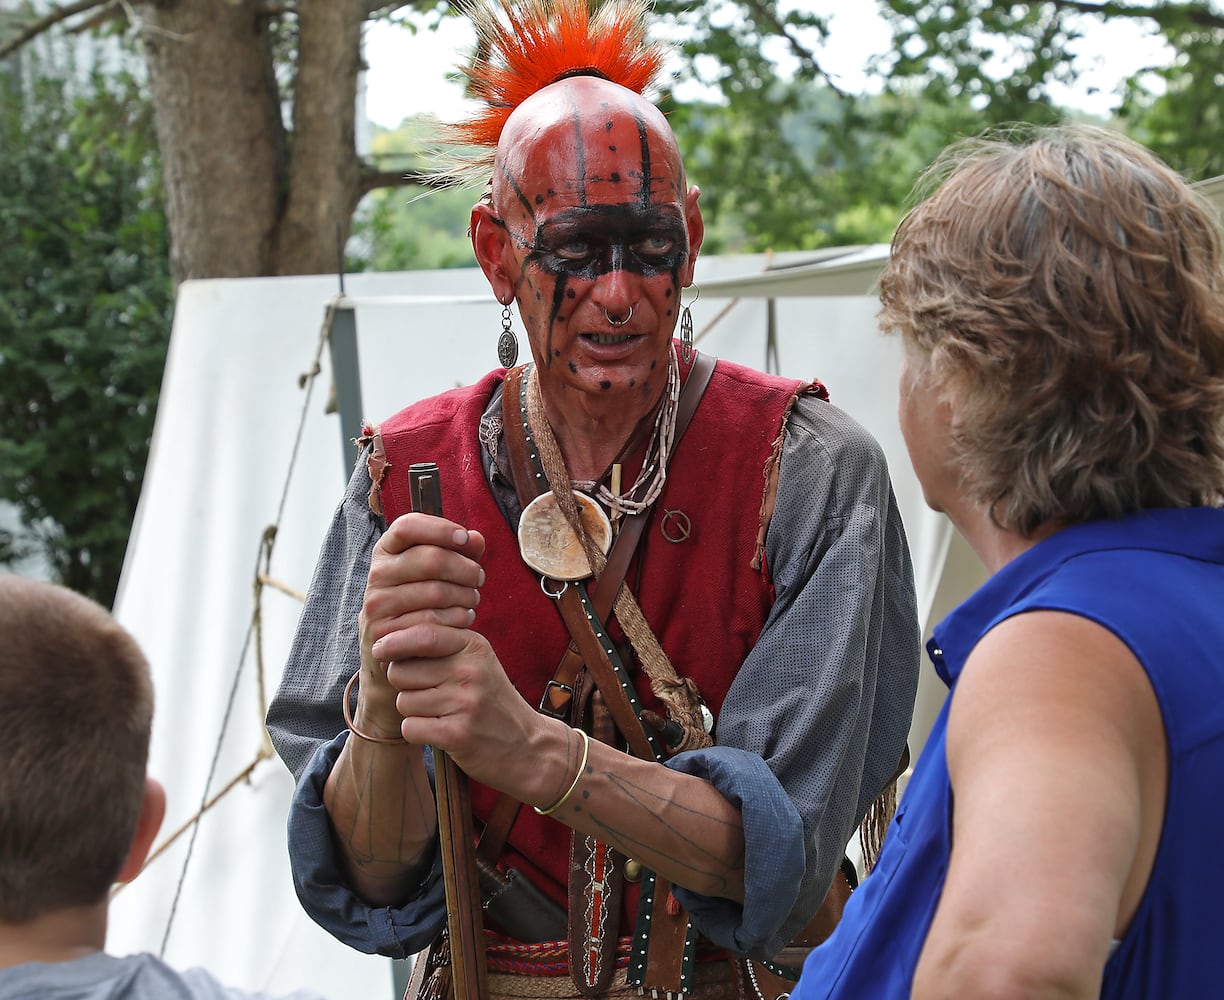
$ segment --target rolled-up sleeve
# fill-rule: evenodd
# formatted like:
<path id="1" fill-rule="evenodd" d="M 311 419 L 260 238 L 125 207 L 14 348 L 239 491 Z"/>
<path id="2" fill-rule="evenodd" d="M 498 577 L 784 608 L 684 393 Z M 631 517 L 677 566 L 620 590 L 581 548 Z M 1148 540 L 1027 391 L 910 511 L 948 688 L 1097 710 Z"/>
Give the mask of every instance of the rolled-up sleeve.
<path id="1" fill-rule="evenodd" d="M 337 865 L 329 819 L 323 803 L 323 788 L 348 735 L 347 731 L 328 743 L 322 744 L 304 770 L 293 797 L 288 824 L 288 839 L 291 871 L 296 892 L 305 910 L 317 923 L 342 942 L 358 950 L 403 959 L 424 949 L 440 930 L 445 916 L 444 884 L 439 855 L 436 851 L 429 874 L 413 896 L 399 907 L 374 907 L 362 901 L 346 884 Z"/>
<path id="2" fill-rule="evenodd" d="M 808 922 L 826 893 L 856 827 L 897 768 L 907 738 L 917 686 L 920 648 L 912 565 L 882 449 L 860 425 L 833 404 L 805 397 L 794 407 L 786 429 L 776 508 L 766 538 L 766 555 L 777 597 L 763 630 L 729 690 L 716 727 L 717 748 L 676 756 L 670 766 L 702 774 L 743 810 L 745 836 L 745 900 L 743 905 L 675 889 L 697 926 L 711 940 L 742 953 L 774 955 Z"/>

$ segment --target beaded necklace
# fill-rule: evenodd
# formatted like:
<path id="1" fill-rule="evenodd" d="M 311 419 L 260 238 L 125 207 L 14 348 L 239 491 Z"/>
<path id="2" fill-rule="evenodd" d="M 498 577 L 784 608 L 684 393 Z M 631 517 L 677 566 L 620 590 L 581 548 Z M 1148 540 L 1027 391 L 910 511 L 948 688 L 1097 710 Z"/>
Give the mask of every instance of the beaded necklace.
<path id="1" fill-rule="evenodd" d="M 638 514 L 650 508 L 664 488 L 676 429 L 680 388 L 679 366 L 674 344 L 669 349 L 668 380 L 663 399 L 657 412 L 640 471 L 632 487 L 624 492 L 615 491 L 602 481 L 574 480 L 571 484 L 572 488 L 592 494 L 610 510 L 626 515 Z M 644 494 L 640 500 L 633 497 L 644 489 Z"/>

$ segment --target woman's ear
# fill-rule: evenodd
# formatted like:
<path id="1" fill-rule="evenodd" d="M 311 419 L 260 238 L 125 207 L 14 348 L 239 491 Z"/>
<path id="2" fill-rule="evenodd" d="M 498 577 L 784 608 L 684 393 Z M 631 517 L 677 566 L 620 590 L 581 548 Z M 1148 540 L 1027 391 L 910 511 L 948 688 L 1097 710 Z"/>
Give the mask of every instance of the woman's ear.
<path id="1" fill-rule="evenodd" d="M 470 224 L 471 239 L 476 259 L 487 279 L 498 301 L 504 305 L 513 300 L 515 283 L 509 267 L 513 264 L 511 241 L 504 223 L 496 214 L 491 206 L 479 203 L 472 210 Z"/>
<path id="2" fill-rule="evenodd" d="M 163 786 L 153 778 L 146 777 L 143 803 L 128 855 L 115 881 L 122 883 L 131 881 L 139 874 L 150 851 L 153 841 L 161 827 L 166 812 L 166 796 Z"/>

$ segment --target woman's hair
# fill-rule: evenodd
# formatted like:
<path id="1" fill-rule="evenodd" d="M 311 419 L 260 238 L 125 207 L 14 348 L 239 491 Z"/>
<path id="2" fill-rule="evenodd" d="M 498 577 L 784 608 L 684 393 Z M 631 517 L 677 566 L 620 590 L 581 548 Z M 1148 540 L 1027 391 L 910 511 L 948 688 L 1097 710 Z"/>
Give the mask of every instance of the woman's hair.
<path id="1" fill-rule="evenodd" d="M 1043 129 L 1008 128 L 952 145 L 927 171 L 919 188 L 936 188 L 905 217 L 893 238 L 891 259 L 881 278 L 881 327 L 900 333 L 952 407 L 954 457 L 967 497 L 988 507 L 996 524 L 1027 535 L 1048 519 L 1071 521 L 1115 517 L 1143 508 L 1218 505 L 1224 492 L 1224 279 L 1219 222 L 1211 206 L 1148 150 L 1117 133 L 1085 126 L 1067 125 Z"/>
<path id="2" fill-rule="evenodd" d="M 143 802 L 154 697 L 147 662 L 133 639 L 102 606 L 63 587 L 10 575 L 0 575 L 0 759 L 5 763 L 0 773 L 0 922 L 23 923 L 49 910 L 103 903 L 128 854 Z"/>

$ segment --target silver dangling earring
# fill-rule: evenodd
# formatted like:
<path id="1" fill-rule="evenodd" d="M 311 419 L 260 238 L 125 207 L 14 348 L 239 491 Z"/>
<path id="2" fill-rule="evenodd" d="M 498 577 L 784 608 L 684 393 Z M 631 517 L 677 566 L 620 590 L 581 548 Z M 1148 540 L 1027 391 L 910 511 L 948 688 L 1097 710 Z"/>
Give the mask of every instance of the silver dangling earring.
<path id="1" fill-rule="evenodd" d="M 680 322 L 681 356 L 683 363 L 687 364 L 692 361 L 694 353 L 694 340 L 693 323 L 690 308 L 698 299 L 701 293 L 697 285 L 693 285 L 695 292 L 693 299 L 686 305 L 682 304 Z"/>
<path id="2" fill-rule="evenodd" d="M 511 328 L 512 318 L 509 303 L 504 303 L 502 314 L 502 330 L 497 343 L 497 352 L 499 361 L 505 369 L 513 368 L 517 360 L 519 347 L 517 337 Z"/>

